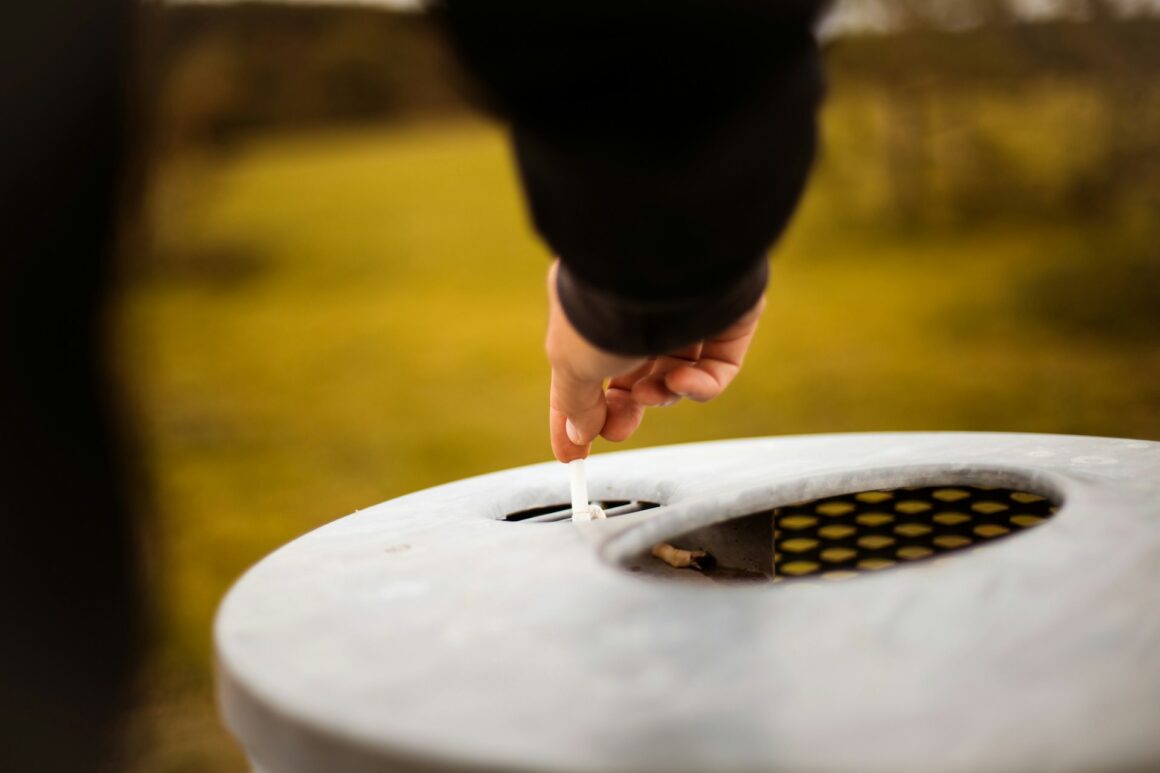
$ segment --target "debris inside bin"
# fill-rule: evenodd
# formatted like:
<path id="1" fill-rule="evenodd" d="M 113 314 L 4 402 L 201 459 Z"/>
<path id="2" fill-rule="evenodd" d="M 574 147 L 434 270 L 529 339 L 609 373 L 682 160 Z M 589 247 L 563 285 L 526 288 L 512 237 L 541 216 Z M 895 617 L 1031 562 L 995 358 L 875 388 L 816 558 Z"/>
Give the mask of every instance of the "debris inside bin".
<path id="1" fill-rule="evenodd" d="M 652 547 L 651 554 L 674 568 L 691 568 L 704 571 L 710 570 L 716 566 L 716 560 L 704 550 L 687 550 L 675 547 L 671 544 L 662 542 Z"/>
<path id="2" fill-rule="evenodd" d="M 868 490 L 786 505 L 704 527 L 653 546 L 650 556 L 672 568 L 686 570 L 716 581 L 753 580 L 779 582 L 801 579 L 845 580 L 864 574 L 957 552 L 961 555 L 997 539 L 1034 527 L 1054 514 L 1058 506 L 1043 494 L 1011 489 L 951 484 L 947 485 Z M 650 569 L 673 578 L 680 576 L 654 562 Z M 650 571 L 649 559 L 646 555 L 634 571 Z"/>

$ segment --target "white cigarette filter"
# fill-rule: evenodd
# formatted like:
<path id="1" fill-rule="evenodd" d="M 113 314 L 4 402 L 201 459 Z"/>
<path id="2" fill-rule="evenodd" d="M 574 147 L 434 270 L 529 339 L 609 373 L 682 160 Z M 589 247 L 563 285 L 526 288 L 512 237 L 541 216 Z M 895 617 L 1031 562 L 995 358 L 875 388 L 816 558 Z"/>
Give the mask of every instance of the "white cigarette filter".
<path id="1" fill-rule="evenodd" d="M 586 476 L 585 460 L 577 459 L 568 463 L 571 485 L 572 518 L 573 522 L 587 521 L 604 518 L 605 514 L 600 507 L 589 504 Z"/>

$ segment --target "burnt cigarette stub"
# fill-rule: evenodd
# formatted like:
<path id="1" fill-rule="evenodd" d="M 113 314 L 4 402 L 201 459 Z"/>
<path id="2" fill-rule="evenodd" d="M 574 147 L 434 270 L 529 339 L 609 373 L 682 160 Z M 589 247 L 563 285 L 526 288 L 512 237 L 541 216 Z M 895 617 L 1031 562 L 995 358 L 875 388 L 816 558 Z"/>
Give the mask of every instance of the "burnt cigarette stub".
<path id="1" fill-rule="evenodd" d="M 659 543 L 650 550 L 652 555 L 675 568 L 693 568 L 698 569 L 709 568 L 701 564 L 713 561 L 704 550 L 687 550 L 675 547 L 667 543 Z"/>

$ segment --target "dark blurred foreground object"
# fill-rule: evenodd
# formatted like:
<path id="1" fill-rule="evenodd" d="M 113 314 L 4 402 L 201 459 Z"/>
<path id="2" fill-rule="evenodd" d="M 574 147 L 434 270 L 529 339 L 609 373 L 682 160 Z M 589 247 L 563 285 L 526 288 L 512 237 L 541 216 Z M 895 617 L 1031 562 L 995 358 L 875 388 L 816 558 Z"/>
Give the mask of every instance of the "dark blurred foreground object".
<path id="1" fill-rule="evenodd" d="M 123 110 L 134 5 L 126 0 L 77 3 L 39 0 L 4 4 L 0 13 L 0 274 L 0 480 L 4 515 L 0 545 L 0 771 L 81 771 L 111 768 L 118 722 L 132 676 L 139 629 L 137 566 L 122 471 L 123 457 L 114 427 L 106 375 L 106 308 L 125 159 Z"/>
<path id="2" fill-rule="evenodd" d="M 813 29 L 822 2 L 686 0 L 660 4 L 599 0 L 543 3 L 532 0 L 443 0 L 439 15 L 466 69 L 479 80 L 486 104 L 510 122 L 516 157 L 536 228 L 563 263 L 558 277 L 561 302 L 571 322 L 591 342 L 608 351 L 639 356 L 667 351 L 722 331 L 752 307 L 764 290 L 768 271 L 765 254 L 784 229 L 800 197 L 815 152 L 815 115 L 822 92 L 822 75 Z"/>

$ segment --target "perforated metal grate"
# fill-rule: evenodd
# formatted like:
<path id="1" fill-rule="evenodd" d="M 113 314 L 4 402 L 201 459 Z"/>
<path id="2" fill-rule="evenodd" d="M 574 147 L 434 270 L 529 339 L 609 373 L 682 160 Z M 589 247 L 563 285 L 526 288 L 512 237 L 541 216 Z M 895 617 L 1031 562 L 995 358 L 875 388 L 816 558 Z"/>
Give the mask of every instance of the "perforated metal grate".
<path id="1" fill-rule="evenodd" d="M 1031 493 L 1005 489 L 957 486 L 867 491 L 782 507 L 773 511 L 775 581 L 819 575 L 825 579 L 842 580 L 863 572 L 881 570 L 901 563 L 934 557 L 946 553 L 971 549 L 982 544 L 1037 525 L 1056 511 L 1055 505 L 1045 497 Z"/>

